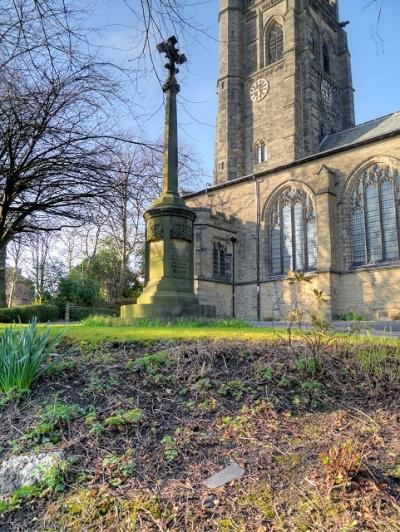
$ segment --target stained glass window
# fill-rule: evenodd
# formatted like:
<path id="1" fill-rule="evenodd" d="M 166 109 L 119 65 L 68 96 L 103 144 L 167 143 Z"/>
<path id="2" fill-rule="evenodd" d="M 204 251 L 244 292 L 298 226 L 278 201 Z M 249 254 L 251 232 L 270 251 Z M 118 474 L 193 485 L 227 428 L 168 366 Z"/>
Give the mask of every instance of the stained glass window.
<path id="1" fill-rule="evenodd" d="M 270 234 L 270 274 L 275 275 L 281 275 L 291 271 L 312 271 L 316 269 L 317 263 L 316 238 L 316 226 L 314 210 L 310 197 L 301 189 L 289 187 L 282 192 L 273 207 L 269 220 Z"/>
<path id="2" fill-rule="evenodd" d="M 283 30 L 279 24 L 274 24 L 270 30 L 268 34 L 267 43 L 267 64 L 271 64 L 283 58 Z"/>
<path id="3" fill-rule="evenodd" d="M 384 261 L 399 260 L 400 226 L 400 176 L 398 171 L 386 166 L 375 164 L 366 170 L 354 186 L 352 193 L 352 218 L 351 222 L 353 257 L 353 265 L 372 264 Z"/>

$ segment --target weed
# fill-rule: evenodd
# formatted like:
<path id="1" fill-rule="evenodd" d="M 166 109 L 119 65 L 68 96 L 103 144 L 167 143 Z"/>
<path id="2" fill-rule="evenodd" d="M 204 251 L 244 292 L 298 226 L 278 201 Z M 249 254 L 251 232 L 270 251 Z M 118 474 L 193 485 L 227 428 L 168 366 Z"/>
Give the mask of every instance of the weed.
<path id="1" fill-rule="evenodd" d="M 229 416 L 225 416 L 220 419 L 219 425 L 224 431 L 228 436 L 235 434 L 241 436 L 247 436 L 247 428 L 249 421 L 248 416 L 244 415 L 241 415 L 233 417 Z"/>
<path id="2" fill-rule="evenodd" d="M 138 494 L 131 499 L 117 495 L 105 485 L 92 489 L 84 488 L 76 489 L 63 498 L 58 500 L 49 507 L 43 518 L 43 524 L 46 529 L 61 530 L 138 530 L 138 521 L 140 516 L 145 519 L 150 517 L 152 524 L 157 520 L 170 518 L 170 512 L 161 506 L 160 500 L 156 497 L 143 494 Z"/>
<path id="3" fill-rule="evenodd" d="M 22 440 L 31 442 L 35 444 L 58 443 L 61 439 L 61 430 L 65 427 L 74 419 L 83 414 L 83 410 L 78 405 L 67 405 L 59 403 L 54 403 L 45 407 L 40 415 L 39 423 L 23 435 Z"/>
<path id="4" fill-rule="evenodd" d="M 400 481 L 400 465 L 398 465 L 392 470 L 391 475 L 392 477 L 399 481 Z"/>
<path id="5" fill-rule="evenodd" d="M 202 378 L 190 386 L 191 390 L 199 393 L 200 395 L 205 394 L 212 388 L 212 383 L 211 379 L 207 378 Z"/>
<path id="6" fill-rule="evenodd" d="M 239 502 L 240 505 L 246 508 L 251 508 L 259 511 L 263 516 L 263 518 L 269 520 L 275 518 L 275 513 L 272 506 L 273 500 L 271 487 L 267 485 L 261 485 L 254 488 L 250 490 L 248 494 L 240 499 Z"/>
<path id="7" fill-rule="evenodd" d="M 167 351 L 161 351 L 156 353 L 147 355 L 128 362 L 127 364 L 127 368 L 135 372 L 141 372 L 150 375 L 154 375 L 160 372 L 161 367 L 162 368 L 170 365 L 174 362 L 169 358 Z"/>
<path id="8" fill-rule="evenodd" d="M 117 326 L 121 324 L 121 320 L 114 316 L 95 315 L 91 315 L 81 321 L 81 324 L 87 327 L 110 327 Z"/>
<path id="9" fill-rule="evenodd" d="M 259 375 L 262 380 L 272 381 L 274 374 L 273 368 L 271 367 L 267 367 L 265 368 L 261 368 L 259 371 Z"/>
<path id="10" fill-rule="evenodd" d="M 43 469 L 40 483 L 29 486 L 24 486 L 15 491 L 9 496 L 0 499 L 0 514 L 11 510 L 18 506 L 25 501 L 37 498 L 45 497 L 52 493 L 59 493 L 65 490 L 65 474 L 69 467 L 69 462 L 63 461 L 55 465 Z"/>
<path id="11" fill-rule="evenodd" d="M 110 455 L 106 457 L 102 460 L 102 466 L 111 477 L 109 483 L 115 487 L 119 485 L 123 482 L 124 478 L 131 476 L 134 472 L 136 467 L 134 462 L 132 458 L 133 453 L 133 449 L 129 449 L 122 456 Z"/>
<path id="12" fill-rule="evenodd" d="M 225 518 L 218 520 L 216 523 L 218 532 L 239 532 L 245 531 L 243 527 L 235 523 L 235 521 L 230 518 Z"/>
<path id="13" fill-rule="evenodd" d="M 244 385 L 243 381 L 239 380 L 232 380 L 220 386 L 218 392 L 219 394 L 227 397 L 231 397 L 238 401 L 243 398 L 244 392 Z"/>
<path id="14" fill-rule="evenodd" d="M 5 329 L 0 339 L 0 392 L 9 392 L 15 389 L 20 391 L 27 390 L 31 387 L 32 383 L 38 379 L 48 368 L 50 364 L 49 357 L 54 351 L 60 340 L 60 335 L 51 338 L 51 331 L 49 327 L 39 332 L 37 324 L 37 319 L 35 317 L 30 323 L 28 327 L 22 329 L 13 327 Z"/>
<path id="15" fill-rule="evenodd" d="M 128 410 L 117 410 L 112 416 L 108 417 L 104 420 L 104 426 L 109 427 L 120 427 L 126 425 L 135 424 L 143 419 L 143 411 L 139 408 L 135 408 Z"/>
<path id="16" fill-rule="evenodd" d="M 370 379 L 374 379 L 379 382 L 384 380 L 392 384 L 400 382 L 400 354 L 398 350 L 393 352 L 384 345 L 380 346 L 370 346 L 366 345 L 361 349 L 357 349 L 357 356 L 359 368 L 363 374 L 367 375 Z"/>
<path id="17" fill-rule="evenodd" d="M 311 377 L 314 377 L 317 373 L 319 369 L 320 365 L 319 361 L 317 359 L 309 357 L 299 357 L 296 364 L 299 371 L 302 372 Z"/>
<path id="18" fill-rule="evenodd" d="M 367 321 L 367 318 L 363 315 L 357 311 L 353 309 L 349 309 L 345 314 L 339 316 L 339 320 L 342 321 Z"/>
<path id="19" fill-rule="evenodd" d="M 347 487 L 358 473 L 363 462 L 366 456 L 365 447 L 361 447 L 358 443 L 352 440 L 349 440 L 339 446 L 333 447 L 326 453 L 321 453 L 320 458 L 325 470 L 325 476 L 323 486 L 327 493 L 330 494 L 333 488 L 341 486 Z"/>
<path id="20" fill-rule="evenodd" d="M 177 458 L 178 454 L 178 447 L 175 438 L 170 435 L 166 435 L 162 438 L 161 443 L 164 448 L 164 455 L 168 463 L 172 462 Z"/>
<path id="21" fill-rule="evenodd" d="M 216 410 L 218 405 L 216 399 L 212 398 L 205 400 L 198 405 L 199 410 L 203 412 L 212 412 Z"/>

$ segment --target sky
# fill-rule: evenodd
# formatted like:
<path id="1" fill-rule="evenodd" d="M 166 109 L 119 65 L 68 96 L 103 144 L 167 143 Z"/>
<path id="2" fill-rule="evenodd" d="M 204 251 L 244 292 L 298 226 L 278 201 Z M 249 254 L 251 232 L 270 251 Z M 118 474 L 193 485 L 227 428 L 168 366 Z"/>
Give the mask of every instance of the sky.
<path id="1" fill-rule="evenodd" d="M 400 110 L 400 41 L 399 37 L 400 17 L 400 0 L 340 0 L 340 21 L 351 21 L 347 27 L 353 70 L 353 83 L 355 91 L 356 122 L 360 123 Z M 178 36 L 181 50 L 189 60 L 181 69 L 178 78 L 181 88 L 178 110 L 179 134 L 180 143 L 194 152 L 201 163 L 203 185 L 212 182 L 214 151 L 215 119 L 217 110 L 216 85 L 218 74 L 218 0 L 205 0 L 197 2 L 193 0 L 186 10 L 194 26 L 205 31 L 191 30 Z M 99 23 L 106 29 L 102 36 L 105 46 L 113 48 L 112 54 L 130 64 L 136 51 L 137 41 L 132 25 L 134 21 L 133 15 L 122 0 L 101 0 L 93 13 L 94 25 Z M 141 81 L 140 104 L 147 112 L 142 132 L 145 137 L 161 138 L 163 127 L 162 91 L 155 74 L 151 72 Z M 160 77 L 166 77 L 161 58 L 156 57 L 156 67 Z M 139 0 L 124 0 L 132 5 L 138 5 Z M 379 9 L 382 4 L 383 8 L 379 19 Z"/>

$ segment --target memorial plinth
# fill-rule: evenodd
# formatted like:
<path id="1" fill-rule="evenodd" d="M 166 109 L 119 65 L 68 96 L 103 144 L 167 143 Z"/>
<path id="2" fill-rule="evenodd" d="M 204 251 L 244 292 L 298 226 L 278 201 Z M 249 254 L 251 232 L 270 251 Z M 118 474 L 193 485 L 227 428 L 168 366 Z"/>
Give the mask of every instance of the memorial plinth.
<path id="1" fill-rule="evenodd" d="M 125 319 L 136 318 L 153 318 L 195 316 L 200 314 L 200 307 L 198 299 L 194 292 L 193 241 L 193 230 L 195 213 L 187 207 L 178 192 L 178 156 L 176 94 L 180 91 L 175 76 L 178 71 L 175 64 L 181 64 L 187 60 L 175 47 L 177 42 L 175 37 L 171 37 L 168 41 L 158 46 L 159 51 L 166 54 L 169 61 L 166 67 L 169 71 L 169 78 L 163 87 L 166 97 L 163 170 L 163 189 L 161 195 L 146 212 L 144 216 L 146 227 L 145 277 L 146 285 L 136 304 L 121 307 L 121 317 Z"/>

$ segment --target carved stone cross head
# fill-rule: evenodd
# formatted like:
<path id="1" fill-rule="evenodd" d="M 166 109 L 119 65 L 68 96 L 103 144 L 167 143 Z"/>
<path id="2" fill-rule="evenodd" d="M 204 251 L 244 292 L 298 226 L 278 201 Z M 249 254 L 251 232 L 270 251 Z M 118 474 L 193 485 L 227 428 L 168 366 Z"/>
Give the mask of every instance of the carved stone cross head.
<path id="1" fill-rule="evenodd" d="M 174 36 L 172 36 L 165 41 L 157 45 L 157 49 L 159 53 L 165 53 L 165 54 L 169 62 L 164 66 L 170 71 L 170 76 L 175 76 L 173 75 L 179 72 L 175 65 L 180 65 L 186 63 L 187 59 L 185 55 L 180 53 L 178 48 L 176 48 L 177 42 L 177 38 Z"/>

